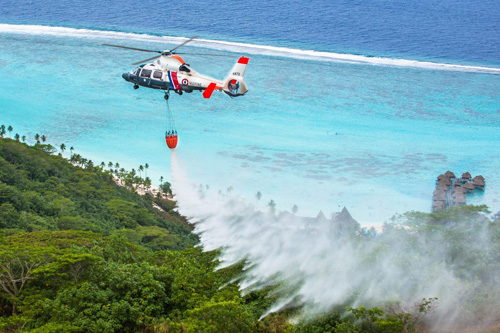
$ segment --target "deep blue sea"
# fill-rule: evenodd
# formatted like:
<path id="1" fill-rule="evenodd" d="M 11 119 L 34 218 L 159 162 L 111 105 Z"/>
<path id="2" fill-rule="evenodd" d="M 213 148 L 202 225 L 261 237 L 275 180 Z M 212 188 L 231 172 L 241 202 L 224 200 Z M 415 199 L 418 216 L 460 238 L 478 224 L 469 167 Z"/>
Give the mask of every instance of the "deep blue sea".
<path id="1" fill-rule="evenodd" d="M 395 213 L 411 210 L 430 211 L 435 176 L 449 169 L 460 174 L 465 171 L 486 176 L 487 190 L 470 198 L 469 203 L 486 203 L 495 212 L 500 210 L 500 181 L 497 172 L 500 168 L 500 1 L 329 1 L 179 1 L 60 1 L 4 0 L 0 6 L 0 123 L 14 126 L 14 131 L 32 138 L 35 133 L 46 134 L 52 144 L 64 143 L 99 163 L 103 160 L 117 162 L 130 169 L 148 162 L 154 183 L 162 175 L 169 179 L 171 156 L 164 143 L 165 105 L 160 92 L 143 89 L 136 91 L 120 75 L 132 69 L 131 63 L 147 58 L 149 54 L 101 47 L 100 43 L 121 44 L 141 48 L 168 49 L 194 34 L 201 37 L 183 48 L 187 52 L 223 52 L 235 58 L 197 56 L 186 59 L 198 72 L 222 79 L 240 55 L 250 56 L 246 77 L 251 92 L 235 100 L 217 93 L 208 101 L 198 94 L 175 96 L 170 101 L 180 135 L 176 155 L 195 184 L 202 184 L 252 200 L 258 190 L 263 198 L 255 204 L 264 207 L 272 198 L 280 211 L 297 204 L 301 215 L 314 215 L 321 209 L 327 214 L 346 206 L 355 218 L 366 224 L 380 224 Z"/>

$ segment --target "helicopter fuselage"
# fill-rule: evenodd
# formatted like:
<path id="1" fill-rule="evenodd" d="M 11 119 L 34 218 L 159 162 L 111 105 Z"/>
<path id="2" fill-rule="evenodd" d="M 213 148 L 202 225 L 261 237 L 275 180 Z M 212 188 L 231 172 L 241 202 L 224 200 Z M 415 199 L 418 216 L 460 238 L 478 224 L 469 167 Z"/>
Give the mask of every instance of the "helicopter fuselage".
<path id="1" fill-rule="evenodd" d="M 224 81 L 214 79 L 210 77 L 201 75 L 188 66 L 179 55 L 173 51 L 199 37 L 194 36 L 173 48 L 169 50 L 159 51 L 119 45 L 107 44 L 100 44 L 104 46 L 161 54 L 132 64 L 135 65 L 144 63 L 130 72 L 121 75 L 125 80 L 134 84 L 134 89 L 138 89 L 141 86 L 165 91 L 165 99 L 168 99 L 170 90 L 174 91 L 180 95 L 184 92 L 191 92 L 197 90 L 203 92 L 203 97 L 207 99 L 211 96 L 213 91 L 222 91 L 231 97 L 235 97 L 242 96 L 248 92 L 248 88 L 245 82 L 244 77 L 245 70 L 249 60 L 247 57 L 240 57 Z M 158 58 L 160 58 L 152 63 L 145 63 Z"/>
<path id="2" fill-rule="evenodd" d="M 141 65 L 132 71 L 127 73 L 122 74 L 123 79 L 134 84 L 136 87 L 141 86 L 149 88 L 164 90 L 172 90 L 178 93 L 183 92 L 189 93 L 196 90 L 203 91 L 214 81 L 218 87 L 223 87 L 223 82 L 218 80 L 200 75 L 186 64 L 177 56 L 162 56 L 161 59 L 151 63 Z"/>

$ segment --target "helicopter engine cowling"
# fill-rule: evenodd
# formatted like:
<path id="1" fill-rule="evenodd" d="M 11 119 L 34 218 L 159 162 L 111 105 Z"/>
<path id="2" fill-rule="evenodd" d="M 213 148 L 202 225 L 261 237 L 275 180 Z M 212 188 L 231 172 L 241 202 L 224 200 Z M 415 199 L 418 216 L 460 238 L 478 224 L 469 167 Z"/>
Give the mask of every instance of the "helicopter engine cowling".
<path id="1" fill-rule="evenodd" d="M 159 64 L 160 64 L 162 68 L 171 71 L 179 71 L 179 69 L 185 62 L 179 56 L 175 55 L 168 56 L 164 55 L 162 55 L 159 60 Z"/>

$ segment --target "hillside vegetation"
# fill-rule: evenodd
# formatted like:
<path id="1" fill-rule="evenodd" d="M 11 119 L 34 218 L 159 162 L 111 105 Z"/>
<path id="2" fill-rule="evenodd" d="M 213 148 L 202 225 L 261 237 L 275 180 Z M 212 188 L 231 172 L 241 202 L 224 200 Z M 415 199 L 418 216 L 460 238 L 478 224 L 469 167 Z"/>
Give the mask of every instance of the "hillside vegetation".
<path id="1" fill-rule="evenodd" d="M 72 163 L 57 154 L 52 146 L 38 143 L 32 146 L 10 139 L 0 138 L 0 332 L 398 332 L 425 331 L 430 324 L 421 320 L 438 302 L 433 298 L 424 299 L 412 309 L 384 304 L 373 304 L 351 308 L 341 305 L 310 321 L 292 324 L 299 312 L 300 305 L 260 318 L 277 300 L 276 287 L 271 286 L 242 295 L 234 282 L 242 273 L 242 265 L 217 270 L 217 252 L 205 252 L 194 246 L 198 240 L 187 221 L 173 210 L 174 203 L 161 197 L 141 196 L 126 187 L 116 185 L 111 171 L 89 163 Z M 395 217 L 397 223 L 388 223 L 382 236 L 356 229 L 352 236 L 359 242 L 375 242 L 378 250 L 367 257 L 367 266 L 388 250 L 391 237 L 408 237 L 408 248 L 421 247 L 441 252 L 448 266 L 463 280 L 475 287 L 475 300 L 465 305 L 470 325 L 479 325 L 487 315 L 488 322 L 495 322 L 500 318 L 497 311 L 499 290 L 500 230 L 498 224 L 485 218 L 486 208 L 469 206 L 437 214 L 409 213 Z M 477 243 L 477 233 L 483 233 L 482 243 Z M 153 202 L 157 203 L 164 210 L 153 209 Z"/>

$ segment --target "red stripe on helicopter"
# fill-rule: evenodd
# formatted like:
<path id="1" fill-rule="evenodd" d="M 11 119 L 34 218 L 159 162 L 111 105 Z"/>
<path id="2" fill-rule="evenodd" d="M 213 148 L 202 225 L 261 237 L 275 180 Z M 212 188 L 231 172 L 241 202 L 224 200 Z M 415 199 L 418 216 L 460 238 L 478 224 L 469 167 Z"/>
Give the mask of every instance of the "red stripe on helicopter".
<path id="1" fill-rule="evenodd" d="M 174 87 L 174 89 L 179 90 L 180 90 L 180 88 L 177 76 L 177 72 L 171 72 L 172 79 Z"/>
<path id="2" fill-rule="evenodd" d="M 240 57 L 238 61 L 239 64 L 243 64 L 247 65 L 249 60 L 249 58 L 247 57 Z"/>
<path id="3" fill-rule="evenodd" d="M 209 98 L 210 98 L 212 94 L 216 87 L 216 83 L 212 83 L 214 82 L 210 83 L 203 93 L 204 98 L 208 99 Z"/>

